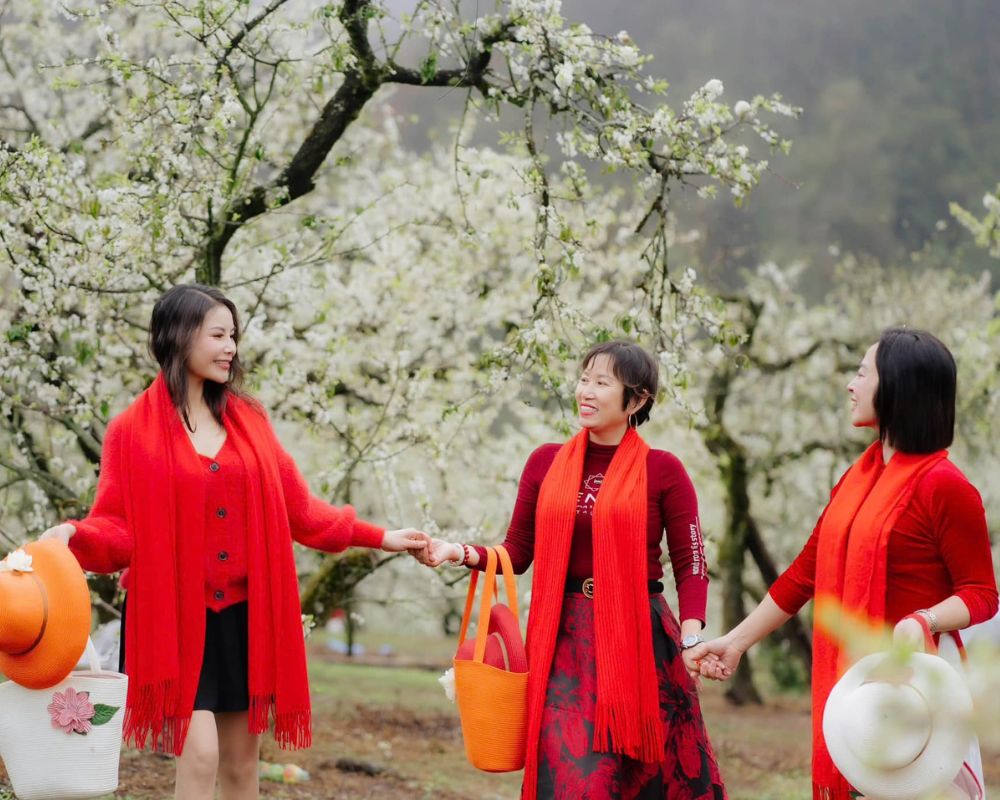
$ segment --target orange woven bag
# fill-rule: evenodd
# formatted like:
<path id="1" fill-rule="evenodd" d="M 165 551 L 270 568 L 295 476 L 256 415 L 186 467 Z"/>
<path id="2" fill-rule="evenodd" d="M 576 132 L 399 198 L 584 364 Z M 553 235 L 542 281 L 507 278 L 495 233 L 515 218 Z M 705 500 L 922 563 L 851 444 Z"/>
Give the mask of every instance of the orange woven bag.
<path id="1" fill-rule="evenodd" d="M 528 672 L 522 636 L 517 620 L 517 601 L 513 570 L 508 553 L 501 547 L 487 549 L 487 566 L 483 582 L 477 632 L 472 657 L 468 657 L 469 648 L 462 648 L 469 624 L 477 585 L 478 571 L 472 572 L 459 639 L 459 651 L 454 659 L 455 689 L 467 757 L 476 768 L 490 772 L 518 771 L 524 767 L 526 746 Z M 496 574 L 498 557 L 501 564 L 509 607 L 492 603 L 496 590 Z M 485 662 L 488 640 L 492 640 L 490 650 L 493 664 Z"/>

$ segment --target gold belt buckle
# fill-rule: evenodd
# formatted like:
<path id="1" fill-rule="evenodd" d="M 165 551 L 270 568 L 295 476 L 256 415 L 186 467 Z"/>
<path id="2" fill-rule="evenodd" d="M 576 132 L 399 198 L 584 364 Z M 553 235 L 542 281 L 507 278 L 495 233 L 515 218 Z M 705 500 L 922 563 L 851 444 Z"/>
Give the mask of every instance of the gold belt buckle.
<path id="1" fill-rule="evenodd" d="M 592 577 L 588 577 L 583 581 L 582 588 L 583 593 L 588 599 L 592 599 L 594 595 L 594 580 Z"/>

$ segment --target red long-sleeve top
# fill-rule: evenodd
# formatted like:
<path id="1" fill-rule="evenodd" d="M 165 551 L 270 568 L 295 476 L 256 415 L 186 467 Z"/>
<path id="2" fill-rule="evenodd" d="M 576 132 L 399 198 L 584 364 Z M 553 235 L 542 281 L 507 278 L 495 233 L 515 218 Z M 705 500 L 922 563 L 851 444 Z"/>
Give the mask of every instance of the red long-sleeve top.
<path id="1" fill-rule="evenodd" d="M 647 514 L 647 564 L 649 581 L 662 578 L 661 545 L 664 529 L 678 596 L 680 619 L 705 620 L 708 578 L 695 489 L 680 460 L 670 453 L 650 448 L 647 458 L 648 491 Z M 515 572 L 520 574 L 527 570 L 534 558 L 535 512 L 540 487 L 561 445 L 544 444 L 532 453 L 523 469 L 511 521 L 503 544 L 509 553 Z M 591 443 L 587 446 L 568 566 L 568 578 L 581 579 L 593 576 L 592 514 L 597 495 L 617 447 Z M 480 559 L 476 569 L 486 569 L 486 548 L 476 547 Z"/>
<path id="2" fill-rule="evenodd" d="M 177 519 L 182 521 L 194 514 L 204 514 L 205 604 L 214 612 L 247 599 L 247 544 L 244 520 L 245 469 L 231 438 L 241 434 L 231 426 L 227 426 L 227 439 L 215 457 L 199 456 L 200 473 L 180 476 L 179 484 L 190 485 L 194 480 L 205 483 L 205 505 L 194 509 L 181 493 L 177 500 Z M 91 572 L 112 573 L 126 569 L 132 559 L 132 538 L 125 521 L 120 431 L 113 421 L 103 443 L 101 467 L 95 502 L 84 520 L 69 520 L 77 528 L 68 545 L 83 568 Z M 380 547 L 384 532 L 382 528 L 357 518 L 352 506 L 336 507 L 312 495 L 307 484 L 290 455 L 279 447 L 278 465 L 292 539 L 309 547 L 328 552 L 339 552 L 350 546 Z M 123 588 L 128 588 L 128 572 L 122 579 Z"/>
<path id="3" fill-rule="evenodd" d="M 969 611 L 971 625 L 990 619 L 998 610 L 998 590 L 993 568 L 985 511 L 979 493 L 951 461 L 943 460 L 928 471 L 918 484 L 907 507 L 899 516 L 889 536 L 887 548 L 887 578 L 886 621 L 893 624 L 915 610 L 932 606 L 953 595 L 962 599 Z M 814 595 L 818 537 L 822 515 L 804 548 L 789 567 L 769 589 L 770 596 L 786 613 L 795 614 Z M 831 500 L 839 488 L 839 482 L 831 494 Z"/>

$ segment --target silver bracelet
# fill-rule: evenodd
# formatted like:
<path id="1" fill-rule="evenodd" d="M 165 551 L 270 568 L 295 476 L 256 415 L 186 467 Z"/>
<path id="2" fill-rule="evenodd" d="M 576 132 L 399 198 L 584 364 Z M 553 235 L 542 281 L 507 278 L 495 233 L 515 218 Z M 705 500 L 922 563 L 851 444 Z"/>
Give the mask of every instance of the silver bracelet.
<path id="1" fill-rule="evenodd" d="M 925 618 L 928 624 L 929 629 L 931 633 L 937 633 L 940 629 L 940 625 L 938 619 L 934 613 L 928 609 L 918 609 L 913 613 L 919 614 Z"/>

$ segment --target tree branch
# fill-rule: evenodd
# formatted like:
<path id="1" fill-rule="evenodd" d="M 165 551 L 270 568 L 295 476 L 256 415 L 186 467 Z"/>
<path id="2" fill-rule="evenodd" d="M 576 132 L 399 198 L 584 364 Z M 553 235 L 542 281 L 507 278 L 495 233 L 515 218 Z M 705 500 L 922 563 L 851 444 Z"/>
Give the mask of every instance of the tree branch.
<path id="1" fill-rule="evenodd" d="M 219 230 L 209 243 L 204 271 L 199 270 L 199 278 L 215 286 L 221 281 L 221 259 L 228 242 L 246 222 L 268 211 L 268 194 L 273 195 L 275 204 L 284 205 L 310 192 L 315 186 L 313 178 L 330 151 L 378 88 L 378 84 L 369 84 L 360 72 L 347 72 L 344 81 L 324 108 L 319 118 L 284 170 L 268 187 L 258 186 L 229 209 Z"/>
<path id="2" fill-rule="evenodd" d="M 261 24 L 275 11 L 289 1 L 287 0 L 273 0 L 253 18 L 246 23 L 241 30 L 232 37 L 223 53 L 218 60 L 217 65 L 219 67 L 228 60 L 233 51 L 237 49 L 245 37 L 257 27 Z"/>
<path id="3" fill-rule="evenodd" d="M 482 40 L 481 49 L 472 54 L 464 67 L 438 70 L 429 75 L 391 62 L 383 63 L 378 60 L 368 39 L 368 22 L 371 0 L 346 0 L 338 16 L 348 35 L 357 65 L 345 72 L 343 82 L 326 105 L 299 148 L 278 177 L 267 186 L 258 186 L 228 207 L 221 222 L 210 226 L 210 240 L 206 247 L 204 265 L 196 272 L 200 281 L 213 285 L 221 284 L 221 263 L 224 250 L 237 231 L 250 220 L 265 213 L 273 205 L 284 205 L 312 191 L 315 187 L 314 178 L 331 150 L 383 83 L 394 83 L 431 86 L 473 86 L 485 93 L 488 87 L 485 80 L 494 44 L 509 38 L 514 25 L 507 23 Z M 273 12 L 284 0 L 273 1 L 243 29 L 248 31 L 261 15 Z"/>

